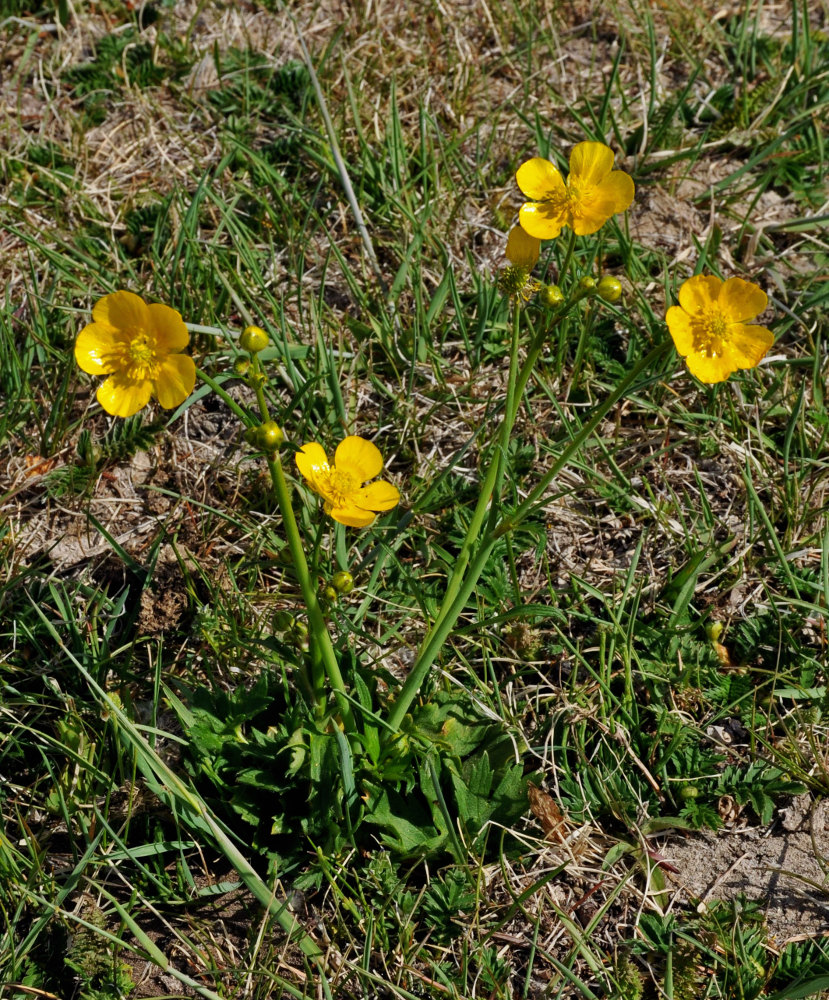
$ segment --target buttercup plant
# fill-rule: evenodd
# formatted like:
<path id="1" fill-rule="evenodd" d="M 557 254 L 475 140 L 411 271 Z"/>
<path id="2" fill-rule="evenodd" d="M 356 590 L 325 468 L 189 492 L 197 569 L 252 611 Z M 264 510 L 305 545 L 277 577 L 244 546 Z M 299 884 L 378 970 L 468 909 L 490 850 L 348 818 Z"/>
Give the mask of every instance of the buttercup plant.
<path id="1" fill-rule="evenodd" d="M 523 163 L 516 172 L 517 185 L 528 198 L 506 240 L 507 265 L 498 276 L 499 289 L 513 302 L 512 333 L 504 413 L 467 534 L 447 586 L 445 597 L 404 685 L 391 704 L 388 724 L 391 731 L 398 729 L 474 587 L 496 540 L 521 523 L 558 473 L 640 375 L 668 348 L 666 340 L 638 363 L 563 450 L 532 492 L 507 518 L 499 509 L 505 457 L 519 403 L 551 331 L 587 298 L 613 303 L 621 297 L 622 285 L 614 276 L 571 275 L 575 237 L 593 235 L 614 215 L 627 210 L 634 198 L 634 183 L 626 172 L 613 169 L 614 153 L 601 142 L 581 142 L 573 148 L 567 180 L 550 161 L 537 156 Z M 195 364 L 181 352 L 190 337 L 178 313 L 164 305 L 148 305 L 131 292 L 117 292 L 97 302 L 92 322 L 79 333 L 74 353 L 84 372 L 110 375 L 97 394 L 106 411 L 122 418 L 138 411 L 155 394 L 163 407 L 179 406 L 194 388 Z M 766 308 L 766 294 L 750 282 L 699 275 L 683 283 L 678 305 L 670 308 L 665 319 L 678 352 L 686 358 L 690 372 L 705 382 L 720 382 L 737 369 L 756 366 L 774 340 L 770 330 L 745 323 Z M 353 719 L 339 667 L 308 564 L 279 454 L 285 431 L 271 417 L 262 387 L 266 377 L 259 354 L 270 341 L 262 327 L 247 326 L 239 340 L 248 357 L 237 369 L 255 390 L 260 418 L 255 422 L 211 377 L 200 373 L 246 423 L 250 440 L 263 451 L 283 518 L 289 547 L 314 637 L 310 686 L 319 712 L 324 711 L 324 676 L 335 693 L 344 719 Z M 380 514 L 397 507 L 401 497 L 395 485 L 376 478 L 384 468 L 381 452 L 371 441 L 351 434 L 338 444 L 332 464 L 319 442 L 306 443 L 295 452 L 295 464 L 308 488 L 322 498 L 325 514 L 349 528 L 368 528 Z M 565 226 L 571 233 L 555 285 L 544 286 L 544 304 L 556 310 L 549 323 L 532 338 L 521 361 L 521 308 L 543 286 L 531 273 L 539 259 L 542 240 L 557 238 Z"/>
<path id="2" fill-rule="evenodd" d="M 614 275 L 581 273 L 575 240 L 592 236 L 613 216 L 628 209 L 634 196 L 633 180 L 623 171 L 613 169 L 614 153 L 602 143 L 584 141 L 573 149 L 567 181 L 550 161 L 536 157 L 521 165 L 515 179 L 528 198 L 506 240 L 504 267 L 496 280 L 511 309 L 511 330 L 506 387 L 499 424 L 483 448 L 480 490 L 441 600 L 402 685 L 383 698 L 381 708 L 366 702 L 365 684 L 341 669 L 345 635 L 334 639 L 328 616 L 355 583 L 349 571 L 322 572 L 317 553 L 327 522 L 342 566 L 343 530 L 369 530 L 378 518 L 397 507 L 402 497 L 396 485 L 379 477 L 385 464 L 379 447 L 362 436 L 351 433 L 338 442 L 332 459 L 318 440 L 292 446 L 290 428 L 272 416 L 265 392 L 268 375 L 261 356 L 271 339 L 263 327 L 247 326 L 237 342 L 244 353 L 233 369 L 253 389 L 257 405 L 252 413 L 235 401 L 215 378 L 205 372 L 197 373 L 244 423 L 246 439 L 265 460 L 281 517 L 291 570 L 300 589 L 303 608 L 286 614 L 291 626 L 282 632 L 298 652 L 297 677 L 313 713 L 315 731 L 345 739 L 352 762 L 364 760 L 378 798 L 374 767 L 411 745 L 402 732 L 412 726 L 412 714 L 444 645 L 462 616 L 499 540 L 511 532 L 542 504 L 552 481 L 577 454 L 613 408 L 672 345 L 667 336 L 633 366 L 604 400 L 594 404 L 585 423 L 564 433 L 558 455 L 529 492 L 508 511 L 502 501 L 509 449 L 521 400 L 552 334 L 568 317 L 582 323 L 572 372 L 577 375 L 593 314 L 621 300 L 622 282 Z M 194 389 L 196 364 L 182 352 L 190 336 L 179 314 L 163 305 L 148 305 L 131 292 L 115 292 L 96 303 L 92 322 L 79 333 L 74 353 L 83 371 L 110 376 L 97 393 L 106 411 L 121 418 L 136 412 L 155 394 L 163 407 L 179 406 Z M 723 380 L 736 370 L 756 366 L 774 340 L 771 331 L 748 322 L 766 308 L 767 298 L 758 286 L 741 279 L 697 275 L 679 288 L 679 305 L 668 309 L 666 320 L 673 341 L 692 374 L 709 384 Z M 299 524 L 282 456 L 288 455 L 312 501 L 302 515 L 316 525 L 316 540 L 310 545 Z M 557 238 L 565 227 L 569 231 L 552 285 L 543 285 L 532 273 L 540 258 L 542 241 Z M 626 676 L 627 698 L 632 698 L 632 681 Z"/>

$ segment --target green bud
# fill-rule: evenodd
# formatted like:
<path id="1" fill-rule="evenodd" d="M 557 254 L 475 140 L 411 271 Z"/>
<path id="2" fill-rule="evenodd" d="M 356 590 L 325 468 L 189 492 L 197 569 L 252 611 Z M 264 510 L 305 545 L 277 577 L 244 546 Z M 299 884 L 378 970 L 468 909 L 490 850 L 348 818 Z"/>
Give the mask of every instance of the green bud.
<path id="1" fill-rule="evenodd" d="M 295 620 L 286 637 L 298 648 L 304 651 L 308 650 L 310 645 L 308 634 L 308 627 L 304 621 L 300 620 Z"/>
<path id="2" fill-rule="evenodd" d="M 578 284 L 579 290 L 584 294 L 592 294 L 596 288 L 597 284 L 595 279 L 591 276 L 585 276 L 580 278 Z"/>
<path id="3" fill-rule="evenodd" d="M 354 587 L 353 575 L 347 571 L 341 571 L 334 574 L 331 582 L 334 589 L 340 594 L 344 595 L 350 593 Z"/>
<path id="4" fill-rule="evenodd" d="M 263 350 L 268 346 L 269 340 L 268 334 L 262 329 L 256 326 L 248 326 L 243 331 L 240 337 L 240 347 L 247 352 L 254 354 Z"/>
<path id="5" fill-rule="evenodd" d="M 337 590 L 330 584 L 324 585 L 320 588 L 320 595 L 327 603 L 333 603 L 337 601 L 339 595 Z"/>
<path id="6" fill-rule="evenodd" d="M 559 286 L 554 284 L 543 286 L 539 294 L 540 301 L 546 308 L 555 308 L 562 304 L 565 300 L 565 296 Z"/>
<path id="7" fill-rule="evenodd" d="M 272 624 L 275 631 L 280 632 L 284 632 L 292 628 L 294 621 L 293 615 L 288 611 L 283 609 L 277 611 L 274 615 Z"/>
<path id="8" fill-rule="evenodd" d="M 262 450 L 266 452 L 275 452 L 284 440 L 284 435 L 280 427 L 273 421 L 266 421 L 259 426 L 258 431 L 257 443 Z"/>
<path id="9" fill-rule="evenodd" d="M 606 302 L 610 303 L 614 303 L 618 301 L 622 294 L 622 284 L 617 278 L 607 275 L 599 281 L 597 288 L 598 295 Z"/>
<path id="10" fill-rule="evenodd" d="M 684 801 L 694 800 L 699 797 L 700 792 L 698 788 L 692 785 L 685 785 L 681 787 L 679 794 L 680 798 Z"/>
<path id="11" fill-rule="evenodd" d="M 233 368 L 235 374 L 240 377 L 246 377 L 250 369 L 250 360 L 243 357 L 238 357 L 234 363 Z"/>

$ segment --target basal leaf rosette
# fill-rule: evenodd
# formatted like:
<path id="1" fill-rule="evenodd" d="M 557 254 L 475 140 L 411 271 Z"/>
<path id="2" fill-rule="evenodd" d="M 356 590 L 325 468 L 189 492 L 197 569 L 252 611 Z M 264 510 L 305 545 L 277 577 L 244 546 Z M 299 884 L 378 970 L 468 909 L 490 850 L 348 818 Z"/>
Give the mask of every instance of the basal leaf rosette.
<path id="1" fill-rule="evenodd" d="M 724 280 L 712 275 L 697 275 L 684 282 L 679 291 L 679 305 L 670 307 L 666 314 L 666 322 L 678 353 L 684 357 L 691 373 L 703 383 L 712 384 L 724 381 L 736 370 L 753 368 L 760 362 L 774 342 L 774 334 L 766 328 L 748 322 L 764 311 L 769 303 L 766 295 L 757 284 L 735 277 Z"/>
<path id="2" fill-rule="evenodd" d="M 181 353 L 189 342 L 189 333 L 179 313 L 165 304 L 146 304 L 141 297 L 129 291 L 119 291 L 103 297 L 93 306 L 93 321 L 80 331 L 74 349 L 76 362 L 83 371 L 93 375 L 108 376 L 95 394 L 105 412 L 125 419 L 142 409 L 154 395 L 164 409 L 172 409 L 181 404 L 194 390 L 196 370 L 193 358 Z"/>

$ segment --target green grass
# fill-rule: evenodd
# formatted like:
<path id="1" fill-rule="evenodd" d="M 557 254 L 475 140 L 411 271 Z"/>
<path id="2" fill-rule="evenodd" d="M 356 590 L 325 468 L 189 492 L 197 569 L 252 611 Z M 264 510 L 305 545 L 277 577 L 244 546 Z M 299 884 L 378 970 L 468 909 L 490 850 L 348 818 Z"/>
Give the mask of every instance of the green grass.
<path id="1" fill-rule="evenodd" d="M 271 3 L 226 20 L 216 4 L 187 19 L 167 3 L 75 9 L 52 31 L 53 8 L 13 4 L 0 26 L 12 70 L 3 167 L 5 296 L 0 311 L 0 435 L 5 451 L 0 560 L 0 985 L 3 995 L 272 997 L 761 997 L 792 1000 L 829 990 L 829 957 L 819 935 L 783 942 L 753 894 L 697 902 L 676 896 L 671 851 L 701 831 L 779 828 L 778 811 L 799 792 L 827 796 L 827 367 L 824 119 L 829 98 L 826 35 L 805 3 L 794 7 L 792 27 L 774 32 L 762 6 L 719 19 L 675 5 L 580 9 L 509 3 L 460 20 L 438 7 L 413 24 L 355 11 L 341 29 L 309 27 L 312 9 L 292 8 L 313 58 L 306 66 L 289 20 Z M 282 449 L 298 523 L 355 721 L 332 699 L 317 713 L 304 683 L 316 642 L 267 466 L 224 399 L 203 387 L 179 409 L 112 421 L 95 404 L 93 380 L 77 371 L 71 347 L 95 300 L 121 287 L 176 308 L 193 328 L 191 354 L 256 424 L 255 392 L 237 372 L 239 330 L 253 322 L 269 331 L 264 400 L 293 447 L 316 439 L 331 453 L 348 432 L 376 440 L 404 502 L 365 532 L 334 526 L 295 475 L 290 448 Z M 534 154 L 565 164 L 572 145 L 587 138 L 609 142 L 638 185 L 634 210 L 575 243 L 572 278 L 612 273 L 626 289 L 615 306 L 591 299 L 560 322 L 535 299 L 522 312 L 523 345 L 542 345 L 504 448 L 495 437 L 506 406 L 512 317 L 493 280 L 520 200 L 513 172 Z M 672 350 L 661 354 L 587 434 L 596 411 L 667 333 L 663 317 L 685 278 L 701 271 L 753 279 L 772 297 L 772 361 L 710 389 L 695 382 Z M 490 463 L 501 462 L 499 516 L 521 519 L 482 551 L 480 573 L 399 727 L 389 715 L 464 549 Z M 564 844 L 530 811 L 527 784 L 541 785 L 564 817 Z M 565 260 L 566 237 L 545 244 L 536 274 L 552 282 Z M 535 501 L 525 502 L 579 434 L 585 439 Z M 353 573 L 353 592 L 325 591 L 340 570 Z M 825 878 L 798 874 L 814 898 L 825 899 Z"/>

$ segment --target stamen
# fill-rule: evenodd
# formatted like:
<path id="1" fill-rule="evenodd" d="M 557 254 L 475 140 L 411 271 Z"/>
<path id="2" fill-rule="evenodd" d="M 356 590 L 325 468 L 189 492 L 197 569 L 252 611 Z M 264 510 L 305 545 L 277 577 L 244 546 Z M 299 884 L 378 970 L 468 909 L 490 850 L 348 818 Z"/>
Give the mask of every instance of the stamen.
<path id="1" fill-rule="evenodd" d="M 728 321 L 719 308 L 715 307 L 700 314 L 694 318 L 693 327 L 693 343 L 695 351 L 709 358 L 716 358 L 723 353 L 724 342 L 727 338 Z"/>
<path id="2" fill-rule="evenodd" d="M 157 376 L 160 365 L 159 358 L 154 345 L 148 335 L 142 330 L 130 337 L 124 352 L 124 364 L 128 377 L 136 380 L 153 379 Z"/>
<path id="3" fill-rule="evenodd" d="M 574 179 L 570 177 L 567 182 L 568 192 L 568 208 L 572 216 L 576 218 L 583 216 L 594 199 L 595 185 L 591 183 Z"/>
<path id="4" fill-rule="evenodd" d="M 335 506 L 341 506 L 358 490 L 360 485 L 351 474 L 332 468 L 320 481 L 321 493 Z"/>

